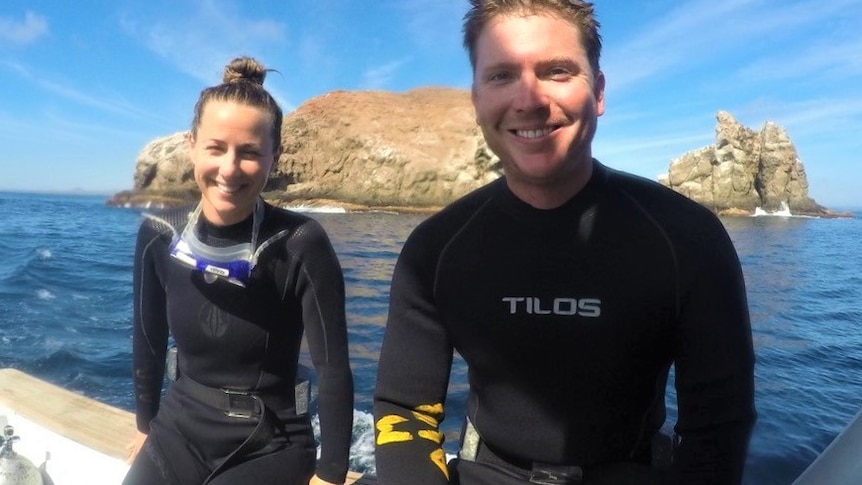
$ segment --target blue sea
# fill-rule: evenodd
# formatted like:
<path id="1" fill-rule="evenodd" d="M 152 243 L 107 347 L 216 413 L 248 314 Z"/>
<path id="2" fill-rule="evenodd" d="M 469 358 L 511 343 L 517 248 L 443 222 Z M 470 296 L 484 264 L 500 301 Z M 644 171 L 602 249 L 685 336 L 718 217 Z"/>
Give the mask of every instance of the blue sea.
<path id="1" fill-rule="evenodd" d="M 751 443 L 745 478 L 746 485 L 790 484 L 835 437 L 862 406 L 862 213 L 856 211 L 856 218 L 835 219 L 771 216 L 723 219 L 742 261 L 749 296 L 756 353 L 756 397 L 759 416 Z M 139 210 L 107 207 L 103 196 L 0 193 L 0 367 L 14 367 L 93 398 L 132 411 L 131 366 L 132 263 Z M 388 302 L 389 281 L 399 251 L 410 230 L 427 216 L 380 213 L 312 213 L 327 229 L 345 272 L 352 362 L 357 386 L 352 469 L 374 472 L 371 399 Z M 450 416 L 443 424 L 449 452 L 454 453 L 466 389 L 464 364 L 456 360 L 447 410 Z M 674 412 L 672 388 L 668 400 L 672 419 Z"/>

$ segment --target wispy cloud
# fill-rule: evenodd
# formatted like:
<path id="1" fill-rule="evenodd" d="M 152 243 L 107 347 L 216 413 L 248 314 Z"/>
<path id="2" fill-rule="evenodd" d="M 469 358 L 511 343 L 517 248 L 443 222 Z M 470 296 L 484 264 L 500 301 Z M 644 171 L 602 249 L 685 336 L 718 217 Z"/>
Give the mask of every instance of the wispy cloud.
<path id="1" fill-rule="evenodd" d="M 201 0 L 195 3 L 188 15 L 178 15 L 149 22 L 128 16 L 122 18 L 121 27 L 131 36 L 179 70 L 207 84 L 219 79 L 221 71 L 226 62 L 237 55 L 255 55 L 262 50 L 276 47 L 286 40 L 286 25 L 267 19 L 256 19 L 246 16 L 235 3 L 210 0 Z"/>
<path id="2" fill-rule="evenodd" d="M 388 87 L 389 83 L 396 75 L 399 69 L 409 61 L 407 58 L 401 60 L 393 61 L 386 64 L 369 69 L 362 74 L 361 89 L 384 89 Z"/>
<path id="3" fill-rule="evenodd" d="M 84 122 L 77 118 L 73 119 L 50 112 L 44 115 L 43 120 L 53 129 L 55 138 L 62 139 L 65 133 L 67 137 L 83 141 L 94 140 L 98 143 L 102 143 L 101 140 L 122 138 L 135 140 L 152 136 L 151 134 L 132 129 L 125 129 L 124 125 L 105 123 L 96 123 Z"/>
<path id="4" fill-rule="evenodd" d="M 439 51 L 452 49 L 461 44 L 461 20 L 466 10 L 466 2 L 442 2 L 438 0 L 407 0 L 397 3 L 404 17 L 404 29 L 419 48 L 434 49 Z"/>
<path id="5" fill-rule="evenodd" d="M 820 83 L 824 77 L 842 79 L 852 79 L 857 80 L 862 78 L 862 37 L 843 43 L 820 43 L 808 46 L 804 49 L 778 53 L 773 56 L 759 59 L 737 71 L 735 78 L 749 81 L 774 82 L 800 79 L 804 81 L 809 78 L 813 82 Z M 811 73 L 816 73 L 817 77 L 812 77 Z"/>
<path id="6" fill-rule="evenodd" d="M 766 112 L 775 113 L 769 119 L 788 129 L 791 135 L 802 134 L 852 134 L 855 139 L 859 140 L 858 133 L 862 133 L 862 97 L 840 96 L 830 97 L 825 94 L 814 98 L 792 102 L 773 100 L 758 100 L 747 106 L 742 106 L 738 113 L 740 117 L 747 117 L 754 113 L 761 113 Z"/>
<path id="7" fill-rule="evenodd" d="M 703 47 L 721 48 L 727 34 L 723 21 L 719 23 L 717 19 L 726 20 L 734 12 L 751 4 L 753 0 L 732 0 L 725 2 L 703 1 L 687 2 L 668 13 L 664 18 L 655 19 L 649 23 L 650 27 L 636 33 L 631 37 L 619 44 L 614 43 L 616 39 L 605 39 L 607 47 L 603 62 L 603 69 L 609 74 L 608 79 L 614 90 L 623 89 L 640 81 L 658 74 L 666 73 L 682 63 L 695 63 L 701 60 L 705 52 L 711 52 Z"/>
<path id="8" fill-rule="evenodd" d="M 41 143 L 45 140 L 52 140 L 52 145 L 71 143 L 80 146 L 88 146 L 93 147 L 106 145 L 106 140 L 133 140 L 137 142 L 145 139 L 152 138 L 152 134 L 123 128 L 124 125 L 113 123 L 91 123 L 69 118 L 51 111 L 38 113 L 36 117 L 7 116 L 0 112 L 0 140 L 14 140 L 18 145 L 23 141 L 30 143 Z"/>
<path id="9" fill-rule="evenodd" d="M 232 1 L 198 0 L 185 7 L 189 10 L 170 16 L 159 16 L 153 20 L 148 19 L 148 15 L 140 13 L 121 15 L 120 26 L 130 37 L 145 46 L 178 72 L 183 73 L 207 86 L 220 82 L 224 66 L 232 59 L 241 55 L 256 57 L 270 67 L 278 70 L 282 79 L 287 79 L 295 75 L 290 66 L 279 60 L 284 58 L 274 54 L 280 51 L 287 51 L 288 31 L 286 24 L 268 19 L 252 18 L 248 13 L 256 10 Z M 267 78 L 266 87 L 287 113 L 295 108 L 290 95 L 276 86 L 284 84 L 277 80 L 273 82 L 279 74 L 271 72 Z"/>
<path id="10" fill-rule="evenodd" d="M 32 85 L 44 91 L 55 95 L 79 105 L 95 109 L 103 112 L 110 113 L 133 119 L 157 120 L 153 114 L 141 110 L 119 98 L 108 99 L 103 97 L 98 97 L 65 84 L 39 76 L 22 64 L 10 62 L 0 62 L 0 66 L 16 74 Z"/>
<path id="11" fill-rule="evenodd" d="M 707 64 L 723 65 L 722 60 L 731 59 L 740 48 L 750 50 L 770 42 L 778 48 L 787 36 L 806 37 L 799 32 L 812 28 L 820 28 L 830 20 L 840 21 L 855 9 L 855 17 L 860 18 L 859 0 L 809 1 L 765 2 L 761 0 L 731 0 L 723 2 L 708 0 L 695 0 L 684 3 L 661 18 L 650 21 L 650 27 L 638 32 L 620 44 L 615 44 L 609 39 L 604 65 L 614 90 L 624 89 L 648 78 L 659 76 L 672 75 L 676 72 Z"/>
<path id="12" fill-rule="evenodd" d="M 28 136 L 42 135 L 41 127 L 34 127 L 32 124 L 23 122 L 20 116 L 12 116 L 0 111 L 0 139 L 6 138 L 10 140 L 19 140 Z"/>
<path id="13" fill-rule="evenodd" d="M 294 78 L 301 76 L 306 72 L 314 70 L 320 73 L 335 73 L 341 63 L 333 53 L 327 46 L 325 40 L 318 34 L 314 33 L 301 36 L 293 52 L 296 60 L 296 64 L 288 76 Z"/>
<path id="14" fill-rule="evenodd" d="M 662 136 L 634 137 L 628 135 L 599 140 L 598 149 L 603 156 L 631 155 L 636 159 L 639 154 L 656 152 L 656 150 L 670 152 L 679 155 L 686 151 L 709 145 L 715 140 L 711 133 L 695 132 L 690 131 L 670 132 Z"/>
<path id="15" fill-rule="evenodd" d="M 49 32 L 47 20 L 38 14 L 28 11 L 24 15 L 23 21 L 18 21 L 14 19 L 6 17 L 0 17 L 0 41 L 15 44 L 30 44 Z"/>

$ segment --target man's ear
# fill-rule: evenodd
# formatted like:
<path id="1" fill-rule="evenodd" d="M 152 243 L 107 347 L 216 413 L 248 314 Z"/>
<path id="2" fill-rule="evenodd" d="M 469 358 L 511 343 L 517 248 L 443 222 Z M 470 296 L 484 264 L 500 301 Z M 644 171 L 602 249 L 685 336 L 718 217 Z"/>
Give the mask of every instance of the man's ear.
<path id="1" fill-rule="evenodd" d="M 603 72 L 599 71 L 594 82 L 594 96 L 596 100 L 596 106 L 597 116 L 603 115 L 605 111 L 605 90 L 606 80 Z"/>

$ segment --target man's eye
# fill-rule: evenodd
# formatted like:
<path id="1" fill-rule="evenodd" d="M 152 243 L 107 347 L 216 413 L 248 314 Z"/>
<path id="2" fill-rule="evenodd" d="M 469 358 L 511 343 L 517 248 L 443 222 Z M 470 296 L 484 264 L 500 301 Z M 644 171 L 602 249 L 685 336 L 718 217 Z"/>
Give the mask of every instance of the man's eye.
<path id="1" fill-rule="evenodd" d="M 560 80 L 566 79 L 572 76 L 572 72 L 568 69 L 563 68 L 554 68 L 549 70 L 547 74 L 549 79 Z"/>

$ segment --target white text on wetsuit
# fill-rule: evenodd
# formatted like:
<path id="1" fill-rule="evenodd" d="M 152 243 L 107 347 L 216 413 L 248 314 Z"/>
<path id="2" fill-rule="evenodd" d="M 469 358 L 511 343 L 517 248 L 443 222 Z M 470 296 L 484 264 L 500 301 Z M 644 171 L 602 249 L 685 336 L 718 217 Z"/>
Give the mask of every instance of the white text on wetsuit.
<path id="1" fill-rule="evenodd" d="M 537 297 L 503 297 L 502 301 L 508 304 L 510 314 L 524 313 L 532 315 L 551 315 L 593 317 L 599 317 L 601 313 L 601 300 L 593 298 L 584 298 L 580 299 L 564 297 L 554 298 L 552 302 L 543 301 Z"/>

